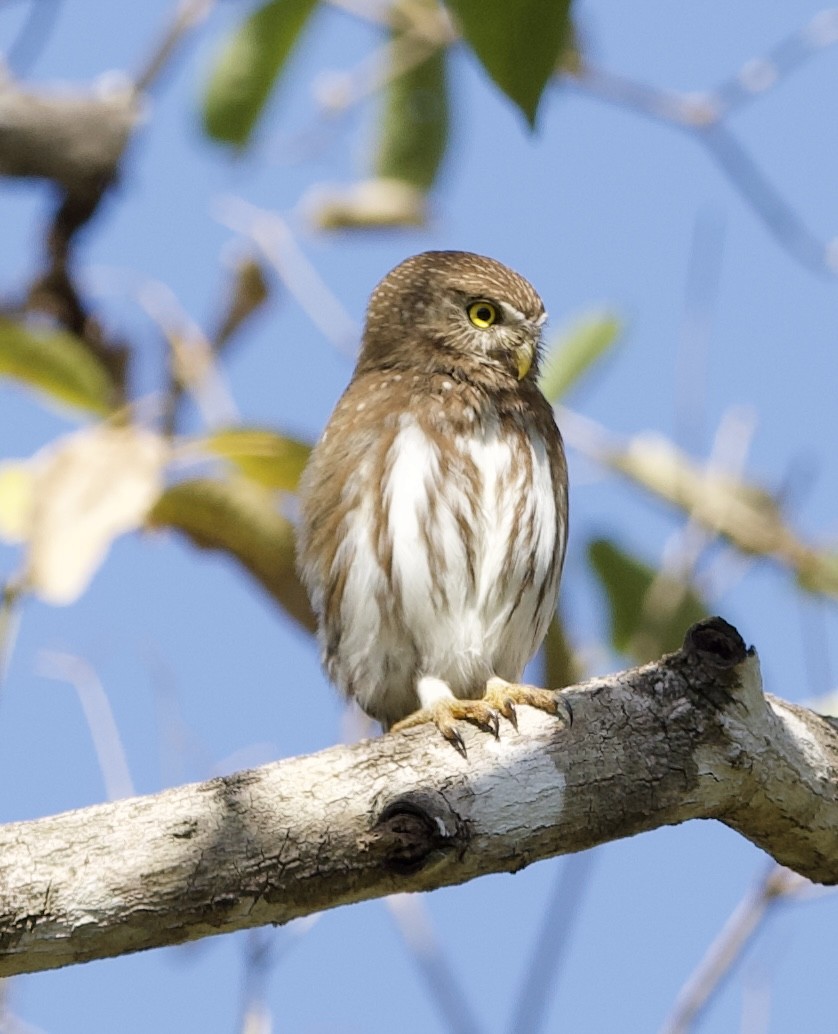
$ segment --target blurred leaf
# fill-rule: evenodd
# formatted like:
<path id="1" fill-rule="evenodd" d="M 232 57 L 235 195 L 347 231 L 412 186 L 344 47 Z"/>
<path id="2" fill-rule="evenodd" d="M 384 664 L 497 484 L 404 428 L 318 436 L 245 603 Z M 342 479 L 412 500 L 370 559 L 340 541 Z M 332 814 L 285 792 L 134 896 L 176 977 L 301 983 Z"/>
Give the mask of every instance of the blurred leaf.
<path id="1" fill-rule="evenodd" d="M 32 474 L 28 503 L 19 528 L 27 544 L 26 583 L 46 602 L 65 605 L 79 598 L 102 563 L 114 538 L 140 526 L 160 493 L 169 448 L 162 437 L 140 428 L 99 425 L 61 439 L 40 452 L 27 464 Z"/>
<path id="2" fill-rule="evenodd" d="M 0 464 L 0 540 L 14 544 L 26 541 L 31 518 L 34 489 L 34 473 L 30 464 L 24 461 L 9 461 Z"/>
<path id="3" fill-rule="evenodd" d="M 545 686 L 549 688 L 563 688 L 579 681 L 583 674 L 583 667 L 576 655 L 568 638 L 559 613 L 555 613 L 551 620 L 544 643 Z"/>
<path id="4" fill-rule="evenodd" d="M 203 100 L 203 119 L 205 130 L 213 139 L 242 148 L 248 143 L 253 129 L 280 74 L 318 0 L 270 0 L 255 9 L 225 43 L 215 63 Z"/>
<path id="5" fill-rule="evenodd" d="M 681 582 L 652 568 L 624 551 L 609 540 L 599 539 L 589 543 L 588 556 L 591 564 L 607 594 L 610 607 L 612 646 L 619 652 L 628 654 L 640 664 L 658 658 L 661 654 L 677 650 L 682 644 L 685 631 L 693 624 L 707 616 L 707 611 L 697 592 Z"/>
<path id="6" fill-rule="evenodd" d="M 540 378 L 540 387 L 546 398 L 552 403 L 559 401 L 577 381 L 595 362 L 608 353 L 618 340 L 622 328 L 620 322 L 614 315 L 607 313 L 598 313 L 583 317 L 564 330 L 550 343 Z"/>
<path id="7" fill-rule="evenodd" d="M 315 624 L 306 593 L 297 576 L 295 564 L 295 535 L 293 526 L 276 508 L 272 492 L 239 476 L 228 479 L 195 479 L 179 483 L 166 490 L 149 516 L 149 524 L 156 527 L 169 526 L 183 532 L 197 547 L 224 552 L 234 557 L 249 571 L 288 614 L 309 631 L 314 631 Z"/>
<path id="8" fill-rule="evenodd" d="M 269 297 L 269 288 L 263 267 L 253 255 L 240 256 L 232 272 L 230 288 L 224 312 L 212 342 L 215 351 L 220 352 L 227 344 L 229 340 L 249 317 L 262 307 Z"/>
<path id="9" fill-rule="evenodd" d="M 603 428 L 586 418 L 583 427 L 574 425 L 578 418 L 574 416 L 570 424 L 565 424 L 566 435 L 572 446 L 608 468 L 621 473 L 660 499 L 669 503 L 715 535 L 721 535 L 746 554 L 768 557 L 793 571 L 800 585 L 809 591 L 838 597 L 838 552 L 834 547 L 811 544 L 800 537 L 786 519 L 779 501 L 760 485 L 746 482 L 740 477 L 705 461 L 701 462 L 685 454 L 666 438 L 653 432 L 636 435 L 626 444 L 619 443 Z"/>
<path id="10" fill-rule="evenodd" d="M 0 317 L 0 375 L 12 377 L 62 402 L 98 415 L 105 415 L 110 411 L 115 397 L 114 386 L 104 366 L 79 339 L 65 331 L 31 329 L 22 324 Z"/>
<path id="11" fill-rule="evenodd" d="M 403 74 L 395 74 L 386 87 L 384 110 L 381 119 L 375 174 L 378 178 L 402 181 L 425 191 L 433 184 L 447 145 L 449 118 L 449 106 L 446 76 L 446 48 L 437 48 L 423 61 Z M 407 44 L 416 45 L 409 37 L 396 37 L 393 53 L 397 61 Z"/>
<path id="12" fill-rule="evenodd" d="M 740 549 L 751 554 L 772 556 L 788 564 L 795 570 L 802 585 L 813 590 L 838 594 L 838 556 L 802 543 L 785 521 L 778 501 L 761 486 L 744 482 L 730 473 L 697 463 L 664 437 L 654 433 L 644 433 L 631 439 L 627 448 L 607 450 L 606 463 L 689 514 L 713 532 L 725 535 Z"/>
<path id="13" fill-rule="evenodd" d="M 250 479 L 266 487 L 291 492 L 296 491 L 298 482 L 311 450 L 307 444 L 266 429 L 239 427 L 233 427 L 219 431 L 199 440 L 201 447 L 233 463 Z"/>
<path id="14" fill-rule="evenodd" d="M 544 89 L 571 37 L 570 0 L 448 0 L 444 1 L 454 14 L 464 37 L 494 82 L 523 112 L 530 124 L 534 126 L 537 109 Z"/>
<path id="15" fill-rule="evenodd" d="M 319 229 L 356 229 L 422 226 L 426 221 L 427 204 L 425 191 L 401 180 L 387 179 L 371 179 L 357 183 L 342 191 L 320 191 L 311 209 L 311 219 Z"/>
<path id="16" fill-rule="evenodd" d="M 801 544 L 796 556 L 796 563 L 798 582 L 802 588 L 810 592 L 827 594 L 838 597 L 838 553 L 827 549 L 821 550 L 807 548 Z"/>

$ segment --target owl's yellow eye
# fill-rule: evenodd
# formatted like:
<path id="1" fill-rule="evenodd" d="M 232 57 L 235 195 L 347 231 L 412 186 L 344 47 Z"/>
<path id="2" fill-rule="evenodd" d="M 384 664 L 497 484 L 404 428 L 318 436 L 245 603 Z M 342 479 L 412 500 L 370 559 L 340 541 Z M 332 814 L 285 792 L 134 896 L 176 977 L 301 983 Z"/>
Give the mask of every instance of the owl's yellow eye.
<path id="1" fill-rule="evenodd" d="M 498 313 L 496 307 L 491 303 L 485 300 L 481 300 L 470 304 L 467 310 L 468 317 L 473 325 L 481 329 L 485 329 L 495 324 L 498 320 Z"/>

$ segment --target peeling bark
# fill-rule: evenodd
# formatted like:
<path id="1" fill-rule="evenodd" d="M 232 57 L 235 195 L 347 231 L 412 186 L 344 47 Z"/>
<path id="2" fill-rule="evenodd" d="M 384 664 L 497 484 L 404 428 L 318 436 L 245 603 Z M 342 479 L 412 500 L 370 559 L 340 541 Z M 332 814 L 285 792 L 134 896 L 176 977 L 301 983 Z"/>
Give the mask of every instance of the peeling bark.
<path id="1" fill-rule="evenodd" d="M 838 883 L 838 731 L 811 711 L 762 695 L 757 657 L 726 622 L 712 618 L 689 630 L 682 650 L 649 665 L 564 690 L 575 720 L 569 725 L 522 707 L 518 732 L 505 723 L 498 740 L 470 728 L 463 730 L 469 756 L 463 759 L 430 726 L 334 749 L 199 784 L 0 828 L 0 976 L 51 968 L 269 923 L 279 923 L 323 909 L 396 892 L 425 890 L 463 882 L 482 874 L 518 870 L 531 862 L 692 818 L 718 818 L 801 874 L 821 883 Z"/>

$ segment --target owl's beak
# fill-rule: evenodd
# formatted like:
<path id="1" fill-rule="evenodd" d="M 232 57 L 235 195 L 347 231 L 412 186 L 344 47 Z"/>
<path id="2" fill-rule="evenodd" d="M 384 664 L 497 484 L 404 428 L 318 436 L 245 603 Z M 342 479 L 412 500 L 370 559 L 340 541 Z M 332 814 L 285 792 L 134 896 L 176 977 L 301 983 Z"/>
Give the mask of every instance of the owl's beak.
<path id="1" fill-rule="evenodd" d="M 535 353 L 535 345 L 532 343 L 527 343 L 518 346 L 515 350 L 515 355 L 518 377 L 519 381 L 523 379 L 529 371 L 532 365 Z"/>

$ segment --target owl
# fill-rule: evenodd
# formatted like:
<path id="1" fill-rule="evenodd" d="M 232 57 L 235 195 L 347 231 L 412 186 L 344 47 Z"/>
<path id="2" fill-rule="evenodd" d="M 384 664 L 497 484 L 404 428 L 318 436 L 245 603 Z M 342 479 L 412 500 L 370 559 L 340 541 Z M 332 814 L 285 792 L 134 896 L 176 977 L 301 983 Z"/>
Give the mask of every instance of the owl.
<path id="1" fill-rule="evenodd" d="M 431 722 L 464 755 L 459 723 L 465 720 L 497 736 L 501 716 L 516 725 L 516 705 L 525 704 L 558 714 L 556 694 L 519 683 L 525 666 L 542 642 L 555 607 L 566 544 L 568 509 L 566 461 L 554 415 L 537 384 L 541 335 L 546 315 L 540 296 L 524 278 L 492 258 L 456 251 L 430 251 L 407 259 L 390 272 L 371 293 L 357 367 L 305 469 L 300 490 L 299 569 L 317 616 L 324 668 L 337 687 L 389 731 Z"/>

